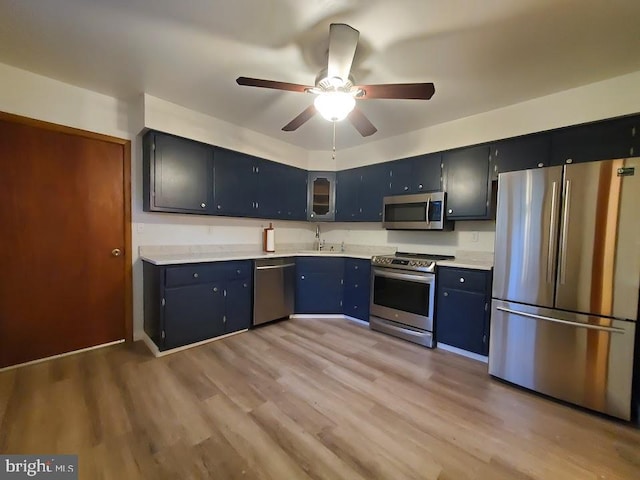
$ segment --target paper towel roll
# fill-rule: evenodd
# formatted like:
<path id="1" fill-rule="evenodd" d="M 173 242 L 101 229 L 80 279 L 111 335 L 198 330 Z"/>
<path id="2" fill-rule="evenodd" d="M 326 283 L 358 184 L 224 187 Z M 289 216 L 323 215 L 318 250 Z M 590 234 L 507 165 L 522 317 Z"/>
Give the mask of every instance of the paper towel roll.
<path id="1" fill-rule="evenodd" d="M 271 223 L 269 228 L 265 229 L 265 235 L 264 250 L 267 252 L 275 252 L 275 231 L 272 226 Z"/>

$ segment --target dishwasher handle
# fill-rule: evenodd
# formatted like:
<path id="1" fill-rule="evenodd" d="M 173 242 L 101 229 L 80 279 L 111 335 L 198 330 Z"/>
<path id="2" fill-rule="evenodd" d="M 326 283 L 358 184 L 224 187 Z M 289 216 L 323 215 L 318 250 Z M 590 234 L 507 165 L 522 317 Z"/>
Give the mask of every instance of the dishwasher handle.
<path id="1" fill-rule="evenodd" d="M 295 266 L 295 263 L 289 263 L 287 264 L 278 265 L 260 266 L 256 266 L 255 269 L 258 270 L 262 270 L 281 269 Z"/>

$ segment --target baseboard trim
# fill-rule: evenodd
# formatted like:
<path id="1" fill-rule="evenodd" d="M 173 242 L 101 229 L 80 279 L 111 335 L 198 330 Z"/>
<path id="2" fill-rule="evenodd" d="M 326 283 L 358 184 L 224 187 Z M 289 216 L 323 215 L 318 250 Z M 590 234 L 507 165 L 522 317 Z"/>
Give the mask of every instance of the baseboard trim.
<path id="1" fill-rule="evenodd" d="M 142 339 L 149 350 L 156 357 L 162 357 L 185 350 L 203 345 L 248 331 L 248 329 L 241 330 L 216 337 L 198 342 L 167 350 L 160 351 L 157 346 L 146 333 L 142 333 Z"/>
<path id="2" fill-rule="evenodd" d="M 447 351 L 479 361 L 484 363 L 488 363 L 488 356 L 484 356 L 455 347 L 443 343 L 437 342 L 437 348 Z"/>
<path id="3" fill-rule="evenodd" d="M 369 326 L 369 322 L 349 316 L 350 315 L 343 315 L 344 318 L 355 323 L 360 324 L 364 326 Z"/>
<path id="4" fill-rule="evenodd" d="M 339 314 L 292 314 L 289 318 L 312 319 L 340 319 L 345 318 L 345 315 Z"/>
<path id="5" fill-rule="evenodd" d="M 107 347 L 119 344 L 125 342 L 125 339 L 115 341 L 111 342 L 94 346 L 72 351 L 31 361 L 9 366 L 0 368 L 0 372 L 23 367 L 36 364 L 55 359 L 90 351 Z"/>

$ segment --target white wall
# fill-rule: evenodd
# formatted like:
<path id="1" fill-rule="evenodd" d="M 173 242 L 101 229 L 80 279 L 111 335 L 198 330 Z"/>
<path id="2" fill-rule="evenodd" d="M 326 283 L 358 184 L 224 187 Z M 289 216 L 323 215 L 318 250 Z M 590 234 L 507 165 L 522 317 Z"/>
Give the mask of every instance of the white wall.
<path id="1" fill-rule="evenodd" d="M 332 161 L 330 152 L 307 151 L 147 95 L 125 101 L 90 91 L 5 65 L 0 64 L 0 110 L 33 118 L 132 140 L 132 192 L 134 283 L 134 328 L 137 335 L 142 331 L 142 284 L 141 267 L 137 252 L 139 245 L 204 244 L 259 244 L 264 220 L 146 213 L 142 211 L 142 163 L 139 136 L 144 127 L 153 128 L 313 170 L 341 169 L 450 148 L 552 128 L 626 114 L 640 112 L 640 72 L 527 102 L 396 137 L 337 152 L 337 162 Z M 321 228 L 326 242 L 398 246 L 400 250 L 447 253 L 463 250 L 493 251 L 494 222 L 458 222 L 454 232 L 387 232 L 375 224 L 323 224 Z M 305 222 L 284 222 L 275 222 L 279 242 L 294 243 L 312 241 L 314 226 Z"/>
<path id="2" fill-rule="evenodd" d="M 390 246 L 397 247 L 398 251 L 454 255 L 459 251 L 494 252 L 495 222 L 491 221 L 468 221 L 455 223 L 455 230 L 450 232 L 426 231 L 392 231 L 386 230 L 376 223 L 333 223 L 321 224 L 321 238 L 328 243 L 340 244 L 343 240 L 346 244 L 383 246 Z"/>

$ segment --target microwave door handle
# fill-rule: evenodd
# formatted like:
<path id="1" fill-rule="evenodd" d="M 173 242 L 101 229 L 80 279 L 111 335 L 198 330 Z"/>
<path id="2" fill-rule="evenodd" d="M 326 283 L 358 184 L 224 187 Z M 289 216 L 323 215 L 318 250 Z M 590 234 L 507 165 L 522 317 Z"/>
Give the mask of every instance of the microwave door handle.
<path id="1" fill-rule="evenodd" d="M 427 198 L 426 209 L 426 218 L 427 224 L 429 224 L 431 223 L 430 216 L 430 197 Z"/>

